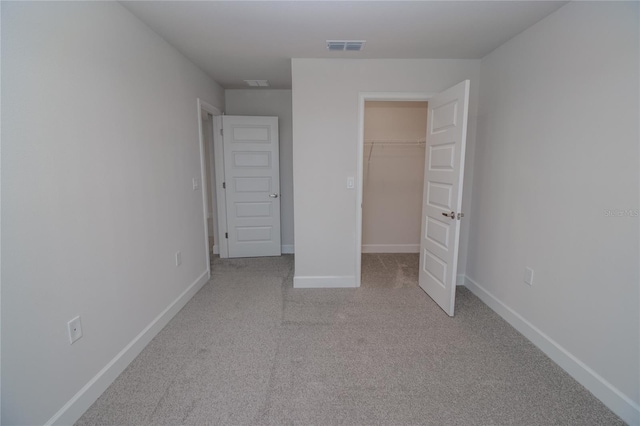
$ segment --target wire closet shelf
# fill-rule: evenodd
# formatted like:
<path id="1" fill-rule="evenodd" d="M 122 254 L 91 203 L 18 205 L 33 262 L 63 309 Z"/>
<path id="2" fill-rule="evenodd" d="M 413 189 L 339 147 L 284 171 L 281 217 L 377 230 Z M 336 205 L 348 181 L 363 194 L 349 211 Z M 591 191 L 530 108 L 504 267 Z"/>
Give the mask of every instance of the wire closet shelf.
<path id="1" fill-rule="evenodd" d="M 364 143 L 365 148 L 370 147 L 368 156 L 367 161 L 367 166 L 371 165 L 370 164 L 371 158 L 373 152 L 376 147 L 422 147 L 426 146 L 426 140 L 365 140 Z"/>

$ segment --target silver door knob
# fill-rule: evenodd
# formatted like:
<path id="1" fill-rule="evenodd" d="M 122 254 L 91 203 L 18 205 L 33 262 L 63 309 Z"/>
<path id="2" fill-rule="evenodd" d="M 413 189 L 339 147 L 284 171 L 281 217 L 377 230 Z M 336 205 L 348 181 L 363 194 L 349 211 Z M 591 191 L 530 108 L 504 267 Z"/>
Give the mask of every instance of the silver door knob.
<path id="1" fill-rule="evenodd" d="M 270 194 L 269 197 L 274 198 L 278 198 L 278 194 Z"/>
<path id="2" fill-rule="evenodd" d="M 442 215 L 447 217 L 451 217 L 449 218 L 454 219 L 455 217 L 455 213 L 453 212 L 447 213 L 443 212 Z"/>

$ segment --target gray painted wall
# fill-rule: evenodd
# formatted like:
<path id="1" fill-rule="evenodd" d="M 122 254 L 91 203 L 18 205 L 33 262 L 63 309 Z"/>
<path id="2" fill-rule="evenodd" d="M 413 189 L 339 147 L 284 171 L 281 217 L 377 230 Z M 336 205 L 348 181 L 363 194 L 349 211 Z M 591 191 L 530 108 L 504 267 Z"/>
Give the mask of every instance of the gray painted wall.
<path id="1" fill-rule="evenodd" d="M 470 92 L 469 121 L 462 210 L 467 212 L 472 188 L 473 153 L 479 85 L 480 60 L 385 59 L 381 60 L 333 59 L 293 59 L 292 66 L 293 87 L 294 187 L 296 254 L 294 283 L 307 286 L 355 286 L 356 266 L 356 232 L 357 192 L 346 188 L 346 176 L 355 176 L 358 166 L 357 147 L 359 124 L 358 100 L 360 92 L 415 92 L 438 93 L 466 79 L 471 79 Z M 467 222 L 462 222 L 458 270 L 463 272 L 466 261 L 466 246 Z"/>
<path id="2" fill-rule="evenodd" d="M 509 315 L 515 314 L 534 338 L 553 354 L 556 345 L 566 352 L 555 359 L 630 424 L 637 424 L 640 381 L 639 321 L 639 218 L 623 211 L 639 211 L 639 25 L 638 2 L 571 2 L 482 59 L 478 131 L 476 137 L 475 171 L 466 275 Z M 533 286 L 523 284 L 525 266 L 534 269 Z"/>
<path id="3" fill-rule="evenodd" d="M 69 402 L 60 421 L 71 424 L 134 355 L 152 333 L 143 333 L 150 324 L 162 325 L 156 320 L 194 284 L 207 276 L 202 192 L 192 190 L 192 178 L 201 179 L 197 113 L 197 97 L 223 109 L 224 90 L 116 2 L 2 2 L 2 18 L 2 424 L 44 424 Z M 67 335 L 67 321 L 81 314 L 84 337 L 70 345 Z M 176 251 L 182 251 L 182 266 L 175 267 Z"/>

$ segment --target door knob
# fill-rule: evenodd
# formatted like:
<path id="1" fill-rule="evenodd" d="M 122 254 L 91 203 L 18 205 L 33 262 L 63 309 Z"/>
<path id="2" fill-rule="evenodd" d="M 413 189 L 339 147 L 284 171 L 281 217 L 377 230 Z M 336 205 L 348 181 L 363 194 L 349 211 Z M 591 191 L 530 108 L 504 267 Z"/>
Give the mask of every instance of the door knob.
<path id="1" fill-rule="evenodd" d="M 453 212 L 447 213 L 443 212 L 442 215 L 447 217 L 451 217 L 449 218 L 454 219 L 455 217 L 455 213 Z"/>
<path id="2" fill-rule="evenodd" d="M 274 193 L 275 194 L 270 194 L 269 197 L 274 198 L 278 198 L 278 194 Z"/>

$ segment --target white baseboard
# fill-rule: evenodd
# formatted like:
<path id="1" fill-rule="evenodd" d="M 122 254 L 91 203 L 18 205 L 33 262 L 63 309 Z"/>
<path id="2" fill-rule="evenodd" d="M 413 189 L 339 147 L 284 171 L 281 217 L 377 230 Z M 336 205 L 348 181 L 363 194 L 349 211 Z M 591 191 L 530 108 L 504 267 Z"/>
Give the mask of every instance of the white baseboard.
<path id="1" fill-rule="evenodd" d="M 294 276 L 293 283 L 294 288 L 352 288 L 357 287 L 354 276 Z"/>
<path id="2" fill-rule="evenodd" d="M 493 295 L 479 284 L 465 275 L 464 280 L 465 286 L 511 325 L 539 348 L 557 364 L 594 395 L 623 420 L 630 425 L 640 425 L 640 406 L 580 360 Z"/>
<path id="3" fill-rule="evenodd" d="M 124 370 L 147 345 L 184 306 L 209 279 L 208 271 L 205 271 L 146 327 L 128 344 L 55 414 L 44 424 L 49 425 L 67 425 L 74 424 L 82 415 Z"/>
<path id="4" fill-rule="evenodd" d="M 419 253 L 420 245 L 418 244 L 362 244 L 362 253 Z"/>
<path id="5" fill-rule="evenodd" d="M 294 254 L 295 252 L 294 245 L 281 245 L 281 253 L 284 254 Z M 213 254 L 219 254 L 219 249 L 218 245 L 214 245 L 213 248 Z"/>
<path id="6" fill-rule="evenodd" d="M 281 250 L 282 254 L 294 254 L 295 252 L 295 246 L 292 244 L 288 245 L 283 245 L 281 246 Z"/>
<path id="7" fill-rule="evenodd" d="M 458 274 L 457 277 L 456 286 L 465 286 L 465 275 L 463 274 Z"/>

